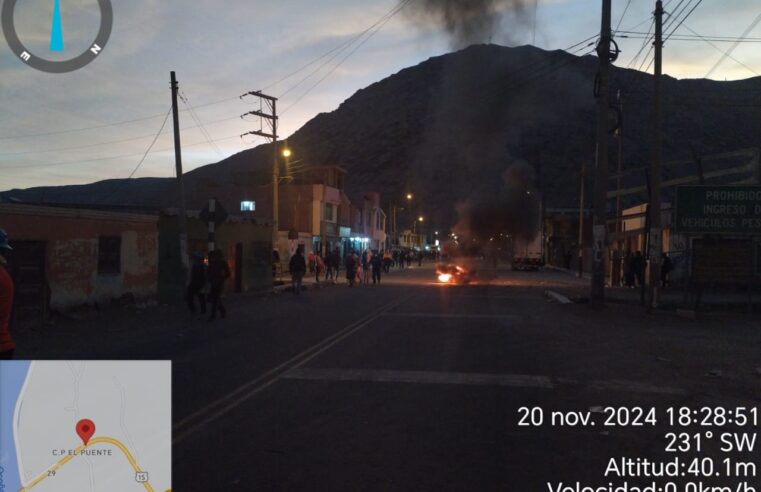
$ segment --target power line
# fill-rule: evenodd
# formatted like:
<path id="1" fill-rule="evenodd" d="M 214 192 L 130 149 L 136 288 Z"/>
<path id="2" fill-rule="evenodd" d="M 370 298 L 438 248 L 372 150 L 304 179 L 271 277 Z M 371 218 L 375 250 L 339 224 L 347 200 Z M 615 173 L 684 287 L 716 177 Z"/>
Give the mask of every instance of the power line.
<path id="1" fill-rule="evenodd" d="M 673 34 L 672 39 L 684 38 L 683 40 L 695 41 L 708 39 L 715 42 L 729 42 L 752 43 L 757 43 L 761 42 L 761 37 L 744 37 L 746 38 L 718 35 L 702 35 L 697 33 L 693 30 L 690 31 L 694 34 Z M 618 30 L 615 34 L 624 34 L 620 37 L 631 39 L 641 39 L 646 36 L 650 38 L 650 32 L 632 31 Z"/>
<path id="2" fill-rule="evenodd" d="M 740 41 L 737 41 L 727 50 L 706 74 L 704 78 L 710 77 L 715 71 L 724 61 L 727 57 L 731 56 L 731 54 L 737 47 L 740 43 Z M 758 24 L 761 20 L 761 14 L 759 14 L 751 23 L 746 29 L 741 36 L 741 39 L 746 37 Z"/>
<path id="3" fill-rule="evenodd" d="M 315 88 L 334 72 L 350 57 L 385 26 L 392 18 L 406 6 L 411 0 L 405 0 L 392 10 L 391 14 L 386 16 L 386 18 L 356 46 L 322 77 L 318 80 L 280 113 L 282 115 L 284 114 L 302 100 Z"/>
<path id="4" fill-rule="evenodd" d="M 143 163 L 151 149 L 158 139 L 166 123 L 171 112 L 172 108 L 170 107 L 166 114 L 166 115 L 159 130 L 156 134 L 153 140 L 150 144 L 137 165 L 127 178 L 131 179 L 138 170 Z"/>
<path id="5" fill-rule="evenodd" d="M 126 120 L 121 120 L 110 123 L 46 132 L 0 136 L 0 140 L 22 139 L 58 135 L 88 131 L 146 121 L 163 117 L 164 113 L 157 113 L 152 115 Z M 386 17 L 387 13 L 382 18 L 360 34 L 338 45 L 329 51 L 292 72 L 265 87 L 268 88 L 285 80 L 302 71 L 325 57 L 342 48 L 353 43 L 360 37 L 375 26 L 381 20 Z M 211 106 L 239 99 L 238 96 L 233 96 L 208 102 L 206 103 L 195 105 L 195 109 Z M 395 10 L 400 6 L 397 6 L 389 12 Z M 152 135 L 148 135 L 140 138 L 146 138 Z M 180 111 L 190 111 L 188 109 Z"/>
<path id="6" fill-rule="evenodd" d="M 306 77 L 280 95 L 281 98 L 299 85 L 305 80 L 318 71 L 342 52 L 344 49 L 353 44 L 395 11 L 402 7 L 398 5 L 386 12 L 386 13 L 363 31 L 344 42 L 336 46 L 327 52 L 294 71 L 261 89 L 263 91 L 284 81 L 318 62 L 319 61 L 337 51 L 339 52 L 329 59 Z"/>
<path id="7" fill-rule="evenodd" d="M 710 40 L 703 37 L 697 33 L 686 24 L 684 24 L 684 27 L 718 51 L 745 68 L 756 75 L 761 75 L 753 69 L 744 63 L 739 60 L 735 58 L 731 55 L 731 51 L 725 51 L 713 44 Z"/>
<path id="8" fill-rule="evenodd" d="M 631 0 L 627 0 L 627 2 L 622 14 L 619 20 L 615 29 L 617 32 L 630 6 L 631 2 Z"/>
<path id="9" fill-rule="evenodd" d="M 192 105 L 183 91 L 180 92 L 180 97 L 190 110 L 190 114 L 192 119 L 196 122 L 202 134 L 206 139 L 210 145 L 221 158 L 224 155 L 219 148 L 211 139 L 210 135 L 203 124 L 200 118 L 194 110 Z"/>
<path id="10" fill-rule="evenodd" d="M 347 48 L 366 34 L 372 29 L 385 20 L 388 19 L 401 9 L 404 5 L 397 5 L 372 25 L 358 35 L 354 37 L 332 56 L 314 70 L 308 74 L 298 82 L 287 89 L 278 96 L 280 99 L 284 97 L 318 72 L 341 54 Z"/>
<path id="11" fill-rule="evenodd" d="M 664 43 L 668 41 L 671 36 L 675 33 L 686 20 L 695 10 L 702 2 L 704 0 L 697 0 L 697 2 L 687 14 L 683 17 L 679 23 L 664 40 Z"/>
<path id="12" fill-rule="evenodd" d="M 106 141 L 76 146 L 38 150 L 6 153 L 0 154 L 0 158 L 12 157 L 24 155 L 48 153 L 53 152 L 61 152 L 91 148 L 107 145 L 124 143 L 128 142 L 141 140 L 153 137 L 153 133 L 144 135 L 122 139 Z M 206 125 L 212 125 L 238 119 L 237 117 L 229 117 L 211 121 Z M 199 128 L 198 124 L 192 126 L 184 127 L 183 130 L 189 130 Z M 163 134 L 169 133 L 172 131 L 168 130 L 161 133 Z"/>
<path id="13" fill-rule="evenodd" d="M 13 169 L 38 168 L 47 167 L 55 167 L 63 165 L 97 162 L 132 157 L 141 156 L 143 153 L 132 153 L 102 157 L 83 160 L 79 160 L 61 161 L 52 163 L 38 164 L 27 164 L 15 166 L 2 166 L 2 170 Z M 206 140 L 187 144 L 183 143 L 183 148 L 209 144 Z M 213 139 L 214 142 L 217 142 L 240 138 L 240 135 L 235 135 Z M 173 146 L 154 150 L 150 153 L 171 151 L 175 148 Z"/>

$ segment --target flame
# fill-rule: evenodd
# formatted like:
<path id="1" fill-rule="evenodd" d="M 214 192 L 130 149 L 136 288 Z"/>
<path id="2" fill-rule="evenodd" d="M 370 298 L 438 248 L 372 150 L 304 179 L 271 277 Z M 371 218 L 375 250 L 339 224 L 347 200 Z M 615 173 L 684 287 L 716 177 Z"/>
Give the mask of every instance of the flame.
<path id="1" fill-rule="evenodd" d="M 452 275 L 447 273 L 443 273 L 438 276 L 438 278 L 439 282 L 446 283 L 448 283 L 451 279 Z"/>

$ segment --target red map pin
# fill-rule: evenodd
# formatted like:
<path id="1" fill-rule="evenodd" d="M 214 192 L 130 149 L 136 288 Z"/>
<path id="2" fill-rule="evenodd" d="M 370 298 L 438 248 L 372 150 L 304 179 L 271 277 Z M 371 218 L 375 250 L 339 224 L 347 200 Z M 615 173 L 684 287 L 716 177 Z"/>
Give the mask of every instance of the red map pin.
<path id="1" fill-rule="evenodd" d="M 79 436 L 83 441 L 86 446 L 95 431 L 95 424 L 91 420 L 87 419 L 81 419 L 76 425 L 76 431 Z"/>

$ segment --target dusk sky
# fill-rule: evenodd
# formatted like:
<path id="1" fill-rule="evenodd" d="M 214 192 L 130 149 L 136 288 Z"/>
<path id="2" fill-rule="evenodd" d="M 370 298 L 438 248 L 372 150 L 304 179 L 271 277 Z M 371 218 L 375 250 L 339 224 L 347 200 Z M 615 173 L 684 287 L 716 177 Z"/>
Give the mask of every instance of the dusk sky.
<path id="1" fill-rule="evenodd" d="M 0 52 L 0 166 L 2 170 L 0 190 L 46 185 L 86 183 L 108 178 L 127 178 L 135 169 L 157 133 L 170 106 L 169 70 L 175 70 L 184 94 L 213 142 L 209 143 L 185 104 L 180 101 L 184 164 L 186 171 L 265 142 L 261 138 L 241 140 L 239 135 L 259 126 L 237 118 L 254 107 L 236 98 L 246 91 L 259 89 L 281 98 L 281 136 L 289 135 L 318 113 L 332 111 L 353 93 L 404 68 L 458 48 L 439 25 L 419 21 L 406 7 L 389 19 L 383 17 L 398 5 L 398 0 L 285 0 L 274 2 L 243 0 L 114 0 L 114 30 L 107 47 L 95 61 L 83 69 L 67 74 L 47 74 L 30 68 L 16 58 L 2 38 Z M 599 33 L 601 1 L 593 0 L 543 0 L 538 3 L 535 24 L 532 1 L 517 24 L 514 15 L 507 15 L 493 37 L 480 40 L 505 45 L 532 44 L 547 49 L 563 49 Z M 754 0 L 703 0 L 677 33 L 691 35 L 691 30 L 705 36 L 740 36 L 761 12 L 761 6 Z M 664 72 L 679 78 L 703 78 L 722 55 L 716 47 L 727 51 L 733 43 L 671 40 L 664 47 Z M 49 48 L 53 0 L 24 0 L 16 8 L 15 27 L 26 46 L 38 56 L 55 59 Z M 81 53 L 93 39 L 99 20 L 96 0 L 60 0 L 66 53 Z M 743 43 L 713 73 L 710 78 L 719 80 L 749 78 L 761 72 L 761 53 L 756 42 Z M 170 118 L 135 176 L 174 176 L 174 161 Z M 648 32 L 654 0 L 632 0 L 621 22 L 621 29 Z M 623 52 L 616 65 L 627 66 L 642 44 L 643 39 L 617 39 Z M 613 0 L 613 28 L 618 25 L 628 1 Z M 274 83 L 340 45 L 340 49 L 285 80 Z M 761 39 L 761 26 L 749 32 L 750 38 Z M 666 12 L 684 2 L 672 0 L 666 2 Z M 355 37 L 380 20 L 364 37 Z M 493 1 L 499 7 L 516 2 Z"/>

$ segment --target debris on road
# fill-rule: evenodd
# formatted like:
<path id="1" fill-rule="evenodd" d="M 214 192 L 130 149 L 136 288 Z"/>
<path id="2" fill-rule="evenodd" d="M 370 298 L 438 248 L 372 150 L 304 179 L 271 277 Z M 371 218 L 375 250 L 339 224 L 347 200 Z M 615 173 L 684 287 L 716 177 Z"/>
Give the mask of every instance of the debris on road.
<path id="1" fill-rule="evenodd" d="M 554 291 L 550 290 L 546 290 L 544 295 L 553 300 L 562 304 L 569 304 L 573 302 L 566 296 Z"/>

